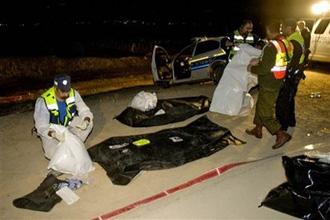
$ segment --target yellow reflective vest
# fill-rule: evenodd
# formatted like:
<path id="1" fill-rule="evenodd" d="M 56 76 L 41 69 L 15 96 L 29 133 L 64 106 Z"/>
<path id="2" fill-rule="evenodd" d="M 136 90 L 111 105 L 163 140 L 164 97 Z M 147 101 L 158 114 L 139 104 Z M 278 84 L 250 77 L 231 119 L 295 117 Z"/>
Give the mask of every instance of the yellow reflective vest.
<path id="1" fill-rule="evenodd" d="M 299 61 L 299 64 L 302 64 L 303 63 L 305 58 L 304 53 L 305 50 L 304 45 L 304 40 L 301 34 L 297 31 L 293 33 L 288 37 L 287 38 L 288 41 L 294 40 L 298 42 L 301 45 L 302 49 L 302 54 Z"/>
<path id="2" fill-rule="evenodd" d="M 56 124 L 60 124 L 64 126 L 67 126 L 69 122 L 73 119 L 73 117 L 77 112 L 77 110 L 75 102 L 75 98 L 74 89 L 71 88 L 69 93 L 69 97 L 65 100 L 66 104 L 66 115 L 63 122 L 60 121 L 59 109 L 55 95 L 55 91 L 54 87 L 52 87 L 49 89 L 41 95 L 45 102 L 46 106 L 50 113 L 50 123 Z"/>
<path id="3" fill-rule="evenodd" d="M 271 72 L 273 72 L 275 79 L 284 79 L 286 75 L 286 71 L 288 63 L 289 63 L 293 55 L 293 47 L 292 43 L 287 40 L 283 38 L 278 39 L 269 41 L 275 46 L 275 47 L 277 51 L 275 63 L 276 64 L 272 67 Z"/>
<path id="4" fill-rule="evenodd" d="M 231 50 L 230 53 L 230 57 L 231 57 L 236 54 L 237 51 L 239 51 L 239 49 L 238 45 L 244 43 L 253 44 L 254 42 L 254 37 L 250 32 L 248 35 L 245 39 L 244 41 L 244 37 L 240 34 L 238 30 L 235 30 L 234 33 L 234 37 L 233 41 L 234 45 Z"/>

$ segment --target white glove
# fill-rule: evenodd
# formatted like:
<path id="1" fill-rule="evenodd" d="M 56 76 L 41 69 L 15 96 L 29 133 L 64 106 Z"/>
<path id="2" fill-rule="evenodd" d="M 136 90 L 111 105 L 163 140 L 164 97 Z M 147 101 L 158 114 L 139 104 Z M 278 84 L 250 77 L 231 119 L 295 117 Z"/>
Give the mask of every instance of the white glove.
<path id="1" fill-rule="evenodd" d="M 75 126 L 78 128 L 82 130 L 86 130 L 90 123 L 89 120 L 85 119 L 83 120 L 77 125 Z"/>
<path id="2" fill-rule="evenodd" d="M 64 133 L 60 133 L 55 131 L 55 130 L 50 129 L 48 135 L 53 138 L 60 142 L 63 142 L 65 139 Z"/>

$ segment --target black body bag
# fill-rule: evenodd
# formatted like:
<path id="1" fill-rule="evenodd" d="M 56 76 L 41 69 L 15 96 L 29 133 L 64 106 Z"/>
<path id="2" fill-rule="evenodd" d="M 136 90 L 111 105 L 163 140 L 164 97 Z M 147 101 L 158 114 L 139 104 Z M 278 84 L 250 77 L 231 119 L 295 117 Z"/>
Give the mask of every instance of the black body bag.
<path id="1" fill-rule="evenodd" d="M 208 156 L 226 147 L 231 143 L 240 144 L 244 143 L 233 136 L 229 130 L 211 122 L 205 115 L 184 127 L 163 130 L 155 133 L 110 138 L 88 149 L 88 151 L 93 161 L 97 162 L 106 170 L 107 174 L 113 183 L 119 185 L 126 185 L 142 170 L 153 170 L 171 168 Z"/>
<path id="2" fill-rule="evenodd" d="M 311 158 L 304 155 L 300 155 L 292 158 L 286 156 L 282 157 L 282 160 L 286 175 L 288 181 L 270 191 L 264 201 L 260 204 L 279 211 L 299 218 L 313 220 L 330 220 L 330 164 L 319 161 L 317 158 Z"/>
<path id="3" fill-rule="evenodd" d="M 129 126 L 136 127 L 142 127 L 155 126 L 162 125 L 185 120 L 195 115 L 204 113 L 209 110 L 210 102 L 207 96 L 199 96 L 197 97 L 190 97 L 171 99 L 158 100 L 155 108 L 149 111 L 145 112 L 135 109 L 131 107 L 126 108 L 121 114 L 115 117 L 120 122 Z"/>

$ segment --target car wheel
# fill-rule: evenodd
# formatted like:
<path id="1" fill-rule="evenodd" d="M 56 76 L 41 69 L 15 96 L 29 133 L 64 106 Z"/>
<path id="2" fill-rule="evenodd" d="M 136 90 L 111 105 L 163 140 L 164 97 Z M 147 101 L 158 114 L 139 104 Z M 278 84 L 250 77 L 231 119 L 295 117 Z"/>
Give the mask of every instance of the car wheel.
<path id="1" fill-rule="evenodd" d="M 210 77 L 213 81 L 215 85 L 217 85 L 222 77 L 224 70 L 226 66 L 226 63 L 220 62 L 219 62 L 212 64 L 212 65 L 209 71 L 210 75 Z"/>

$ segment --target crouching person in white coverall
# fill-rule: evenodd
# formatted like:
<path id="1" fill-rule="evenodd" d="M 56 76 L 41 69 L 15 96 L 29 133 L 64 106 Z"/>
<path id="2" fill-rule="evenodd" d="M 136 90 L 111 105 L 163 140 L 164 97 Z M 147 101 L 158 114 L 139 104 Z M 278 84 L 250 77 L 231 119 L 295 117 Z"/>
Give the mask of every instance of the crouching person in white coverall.
<path id="1" fill-rule="evenodd" d="M 54 86 L 45 91 L 36 101 L 34 115 L 35 126 L 38 135 L 41 139 L 45 155 L 46 158 L 51 159 L 56 151 L 57 149 L 58 143 L 64 141 L 64 135 L 59 134 L 52 128 L 52 124 L 60 125 L 69 128 L 67 129 L 81 139 L 84 143 L 93 128 L 93 115 L 87 105 L 85 104 L 80 95 L 75 89 L 71 88 L 71 77 L 67 75 L 57 75 L 54 79 Z"/>

